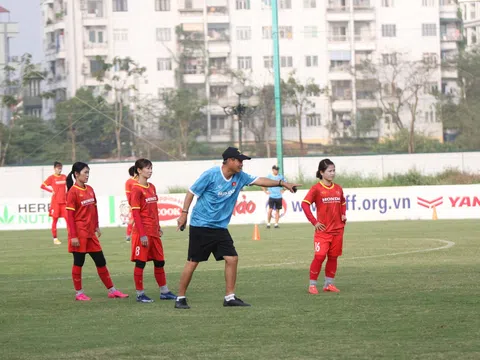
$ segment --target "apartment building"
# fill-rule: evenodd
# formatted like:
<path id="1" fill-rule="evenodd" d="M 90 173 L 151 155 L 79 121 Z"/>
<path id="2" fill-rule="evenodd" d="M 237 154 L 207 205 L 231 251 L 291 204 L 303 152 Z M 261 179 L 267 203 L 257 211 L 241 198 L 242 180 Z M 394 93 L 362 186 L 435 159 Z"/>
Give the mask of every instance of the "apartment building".
<path id="1" fill-rule="evenodd" d="M 459 0 L 459 5 L 463 22 L 464 30 L 464 34 L 466 38 L 467 46 L 469 49 L 474 47 L 478 47 L 480 43 L 480 0 Z"/>
<path id="2" fill-rule="evenodd" d="M 140 96 L 155 97 L 176 86 L 176 70 L 183 37 L 187 36 L 198 44 L 199 50 L 182 63 L 182 82 L 209 96 L 207 131 L 200 139 L 213 142 L 228 142 L 237 133 L 235 121 L 218 105 L 218 100 L 233 95 L 231 70 L 242 73 L 250 85 L 261 86 L 273 83 L 273 57 L 271 0 L 82 0 L 76 1 L 46 0 L 44 4 L 45 46 L 48 89 L 57 95 L 45 105 L 47 116 L 52 116 L 55 103 L 70 97 L 82 86 L 95 87 L 100 85 L 94 75 L 102 65 L 99 57 L 108 61 L 116 57 L 130 57 L 147 68 L 146 76 L 136 83 Z M 371 82 L 355 75 L 355 68 L 365 60 L 381 63 L 392 61 L 397 53 L 410 61 L 428 60 L 439 64 L 429 83 L 432 89 L 448 93 L 456 93 L 456 69 L 440 66 L 441 60 L 456 55 L 462 37 L 458 6 L 452 0 L 278 0 L 281 74 L 284 79 L 295 69 L 297 79 L 304 82 L 310 79 L 328 92 L 310 95 L 313 105 L 301 120 L 305 143 L 326 143 L 348 135 L 358 119 L 372 114 L 378 105 Z M 417 130 L 438 139 L 442 139 L 442 126 L 435 112 L 434 97 L 425 90 L 418 109 Z M 380 116 L 370 131 L 359 136 L 374 138 L 389 136 L 397 130 L 388 116 Z M 298 132 L 291 109 L 285 108 L 283 118 L 284 140 L 298 140 Z M 255 141 L 247 125 L 243 137 L 247 141 Z M 272 123 L 269 136 L 275 139 L 275 129 Z M 341 131 L 332 135 L 332 123 Z M 408 126 L 409 118 L 405 112 L 404 126 Z M 181 33 L 176 30 L 179 25 L 183 29 Z"/>

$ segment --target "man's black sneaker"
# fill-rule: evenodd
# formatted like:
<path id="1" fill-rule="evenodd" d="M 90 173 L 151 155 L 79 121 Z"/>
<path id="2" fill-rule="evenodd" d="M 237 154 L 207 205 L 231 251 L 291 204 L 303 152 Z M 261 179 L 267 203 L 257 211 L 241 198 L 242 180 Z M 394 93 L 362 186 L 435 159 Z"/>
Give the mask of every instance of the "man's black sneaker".
<path id="1" fill-rule="evenodd" d="M 234 299 L 228 301 L 224 299 L 224 301 L 223 306 L 227 307 L 232 306 L 251 306 L 251 305 L 242 301 L 242 300 L 235 296 Z"/>
<path id="2" fill-rule="evenodd" d="M 180 298 L 182 299 L 177 299 L 175 302 L 175 308 L 178 309 L 190 309 L 190 307 L 187 303 L 186 298 Z"/>

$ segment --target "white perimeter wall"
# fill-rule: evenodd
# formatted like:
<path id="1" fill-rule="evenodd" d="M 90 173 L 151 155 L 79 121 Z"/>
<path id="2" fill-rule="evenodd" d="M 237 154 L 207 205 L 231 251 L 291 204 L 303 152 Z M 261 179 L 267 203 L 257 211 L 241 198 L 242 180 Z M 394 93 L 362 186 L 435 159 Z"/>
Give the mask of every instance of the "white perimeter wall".
<path id="1" fill-rule="evenodd" d="M 354 156 L 329 157 L 336 165 L 338 174 L 360 174 L 365 177 L 371 175 L 381 178 L 390 174 L 407 172 L 411 169 L 415 169 L 426 175 L 438 173 L 446 169 L 453 169 L 473 173 L 480 173 L 480 151 L 469 153 L 448 153 Z M 0 200 L 8 198 L 49 198 L 50 194 L 40 189 L 42 183 L 53 171 L 52 166 L 32 166 L 30 167 L 6 167 L 0 168 Z M 221 159 L 217 160 L 172 162 L 155 162 L 151 181 L 155 184 L 159 194 L 168 192 L 168 188 L 173 186 L 188 187 L 194 182 L 201 173 L 212 166 L 221 164 Z M 108 164 L 91 164 L 90 185 L 94 188 L 97 196 L 124 196 L 124 184 L 128 176 L 128 169 L 131 163 L 110 163 Z M 314 178 L 319 162 L 324 157 L 305 157 L 301 158 L 284 158 L 285 174 L 287 178 L 292 178 L 302 174 L 307 178 Z M 244 162 L 244 171 L 258 176 L 266 176 L 271 170 L 272 165 L 276 163 L 276 159 L 262 158 Z M 71 164 L 64 164 L 64 173 L 68 173 L 71 168 Z"/>

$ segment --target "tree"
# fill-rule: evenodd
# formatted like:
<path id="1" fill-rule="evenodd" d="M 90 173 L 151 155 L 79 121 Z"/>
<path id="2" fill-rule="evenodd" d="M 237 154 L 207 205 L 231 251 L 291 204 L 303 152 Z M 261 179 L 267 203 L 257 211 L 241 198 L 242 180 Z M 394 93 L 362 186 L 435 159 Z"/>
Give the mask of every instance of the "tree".
<path id="1" fill-rule="evenodd" d="M 107 118 L 112 116 L 113 112 L 112 108 L 102 96 L 94 96 L 92 91 L 88 89 L 79 89 L 76 93 L 75 97 L 57 104 L 56 109 L 56 116 L 54 120 L 54 127 L 57 133 L 62 133 L 62 137 L 69 139 L 66 143 L 70 146 L 64 146 L 65 152 L 71 159 L 74 162 L 79 159 L 101 158 L 110 156 L 116 147 L 116 141 L 112 129 L 112 121 Z M 55 141 L 59 146 L 63 141 Z M 82 150 L 83 149 L 88 149 L 88 151 Z"/>
<path id="2" fill-rule="evenodd" d="M 399 130 L 405 129 L 405 125 L 401 117 L 407 112 L 410 121 L 408 125 L 409 139 L 408 152 L 411 153 L 415 152 L 415 125 L 417 118 L 419 107 L 420 98 L 424 95 L 430 95 L 425 91 L 431 81 L 433 73 L 438 67 L 435 59 L 425 59 L 422 61 L 416 61 L 404 60 L 400 53 L 389 54 L 388 62 L 381 64 L 367 61 L 358 66 L 356 74 L 361 78 L 369 79 L 374 82 L 374 93 L 380 109 L 382 109 L 384 115 L 390 115 L 392 122 Z"/>
<path id="3" fill-rule="evenodd" d="M 480 49 L 475 49 L 471 51 L 462 53 L 458 58 L 453 60 L 453 64 L 458 70 L 459 82 L 461 94 L 458 100 L 448 95 L 442 95 L 442 101 L 439 106 L 439 113 L 446 133 L 451 133 L 455 136 L 455 143 L 461 148 L 467 150 L 476 150 L 480 149 L 480 104 L 478 100 L 480 97 Z"/>
<path id="4" fill-rule="evenodd" d="M 32 58 L 31 54 L 25 53 L 21 58 L 20 62 L 15 68 L 8 65 L 4 67 L 4 74 L 5 78 L 0 87 L 2 88 L 1 95 L 1 106 L 8 109 L 11 113 L 10 119 L 7 120 L 7 125 L 3 125 L 0 134 L 0 166 L 4 166 L 6 162 L 8 153 L 14 130 L 16 121 L 20 119 L 23 115 L 22 110 L 22 99 L 26 89 L 32 79 L 44 78 L 45 74 L 37 69 L 37 67 L 32 62 Z"/>
<path id="5" fill-rule="evenodd" d="M 160 109 L 159 122 L 160 129 L 166 133 L 174 141 L 178 156 L 186 158 L 188 155 L 190 145 L 203 130 L 205 122 L 205 115 L 202 110 L 206 102 L 197 95 L 196 91 L 185 88 L 172 90 L 164 93 L 162 109 Z"/>
<path id="6" fill-rule="evenodd" d="M 101 70 L 94 74 L 97 80 L 105 84 L 104 87 L 106 93 L 111 95 L 113 101 L 114 129 L 116 144 L 116 153 L 118 160 L 121 160 L 122 152 L 122 144 L 121 133 L 125 123 L 128 121 L 129 113 L 129 106 L 132 99 L 136 98 L 134 94 L 138 91 L 137 86 L 139 79 L 146 73 L 146 68 L 141 66 L 129 57 L 123 58 L 115 57 L 110 64 L 103 62 L 103 66 Z M 103 61 L 102 57 L 96 60 Z"/>
<path id="7" fill-rule="evenodd" d="M 295 71 L 290 73 L 286 82 L 282 81 L 282 93 L 285 98 L 286 105 L 294 106 L 295 112 L 295 121 L 298 128 L 298 132 L 301 154 L 304 154 L 304 147 L 302 135 L 302 121 L 303 115 L 313 108 L 314 102 L 308 98 L 311 96 L 318 96 L 322 91 L 318 85 L 313 82 L 313 79 L 308 79 L 303 85 L 299 80 L 295 78 Z"/>

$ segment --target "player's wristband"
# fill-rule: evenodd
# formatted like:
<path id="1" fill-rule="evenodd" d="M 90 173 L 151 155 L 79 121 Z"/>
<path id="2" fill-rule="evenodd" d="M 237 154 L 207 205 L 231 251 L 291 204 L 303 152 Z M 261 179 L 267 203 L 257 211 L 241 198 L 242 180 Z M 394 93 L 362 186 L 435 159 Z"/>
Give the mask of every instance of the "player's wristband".
<path id="1" fill-rule="evenodd" d="M 182 210 L 182 213 L 188 214 L 188 210 Z"/>
<path id="2" fill-rule="evenodd" d="M 278 186 L 282 187 L 281 183 L 282 181 L 283 180 L 279 180 Z"/>

